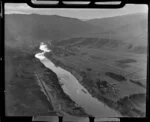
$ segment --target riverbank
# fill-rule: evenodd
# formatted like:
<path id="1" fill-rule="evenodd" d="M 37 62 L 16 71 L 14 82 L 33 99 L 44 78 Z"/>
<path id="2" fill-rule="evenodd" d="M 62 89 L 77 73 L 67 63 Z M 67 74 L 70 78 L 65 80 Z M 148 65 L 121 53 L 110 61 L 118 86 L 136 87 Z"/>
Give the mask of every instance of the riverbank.
<path id="1" fill-rule="evenodd" d="M 42 72 L 41 69 L 39 73 L 37 70 L 36 74 L 37 72 L 38 77 L 44 85 L 49 97 L 50 97 L 51 101 L 53 107 L 56 112 L 63 116 L 63 115 L 68 114 L 74 116 L 88 116 L 83 109 L 79 106 L 73 101 L 72 101 L 68 95 L 64 93 L 63 89 L 62 89 L 56 74 L 48 68 L 46 68 L 41 62 L 41 66 Z M 39 68 L 38 69 L 39 71 Z"/>
<path id="2" fill-rule="evenodd" d="M 39 47 L 35 47 L 37 48 L 32 49 L 32 51 L 27 51 L 11 48 L 6 48 L 6 60 L 5 58 L 6 63 L 5 67 L 6 71 L 5 70 L 6 84 L 6 92 L 5 96 L 6 100 L 6 115 L 9 116 L 34 116 L 55 115 L 63 115 L 63 113 L 69 114 L 75 116 L 88 116 L 81 107 L 77 106 L 63 91 L 61 88 L 57 77 L 56 74 L 49 69 L 44 66 L 40 61 L 40 60 L 35 58 L 35 54 L 39 52 Z M 47 86 L 47 89 L 51 89 L 51 91 L 46 90 L 53 97 L 47 98 L 47 97 L 43 92 L 40 85 L 38 83 L 37 76 L 34 74 L 36 73 L 38 74 L 38 78 Z M 62 109 L 59 111 L 60 107 Z"/>
<path id="3" fill-rule="evenodd" d="M 51 104 L 47 99 L 45 95 L 41 92 L 39 85 L 37 83 L 36 78 L 34 75 L 34 71 L 38 69 L 39 72 L 40 70 L 40 62 L 38 61 L 35 62 L 34 52 L 32 49 L 32 53 L 27 51 L 14 48 L 7 47 L 5 50 L 5 87 L 6 94 L 5 92 L 5 101 L 6 99 L 5 107 L 6 115 L 9 116 L 27 116 L 46 115 L 56 115 L 56 111 L 55 113 L 53 107 Z"/>
<path id="4" fill-rule="evenodd" d="M 93 84 L 89 81 L 93 79 L 90 79 L 88 78 L 86 73 L 82 71 L 81 72 L 77 71 L 76 70 L 76 69 L 72 67 L 68 67 L 68 66 L 62 63 L 58 60 L 51 54 L 49 53 L 44 54 L 57 66 L 59 66 L 68 71 L 72 73 L 78 80 L 82 86 L 87 89 L 87 90 L 92 96 L 93 97 L 97 99 L 101 102 L 102 102 L 112 109 L 117 111 L 118 113 L 118 116 L 133 117 L 142 116 L 142 118 L 145 114 L 146 113 L 142 112 L 133 105 L 132 105 L 130 100 L 127 100 L 127 98 L 125 98 L 125 103 L 122 103 L 122 100 L 124 99 L 117 100 L 119 101 L 114 101 L 110 99 L 106 99 L 108 98 L 104 96 L 106 95 L 102 95 L 102 94 L 98 86 L 98 85 Z M 120 114 L 122 115 L 119 116 L 119 114 Z"/>
<path id="5" fill-rule="evenodd" d="M 41 88 L 41 90 L 46 96 L 48 100 L 49 101 L 50 101 L 54 109 L 54 110 L 58 115 L 63 116 L 71 116 L 69 115 L 76 116 L 89 116 L 84 110 L 83 108 L 82 108 L 78 105 L 71 99 L 69 95 L 65 94 L 65 92 L 64 92 L 60 82 L 58 78 L 58 74 L 57 73 L 54 69 L 52 62 L 45 57 L 44 54 L 48 52 L 51 52 L 51 50 L 47 48 L 47 44 L 46 46 L 42 41 L 39 48 L 42 52 L 38 53 L 35 54 L 35 57 L 42 63 L 40 64 L 43 69 L 42 71 L 38 72 L 36 71 L 34 72 L 37 79 L 38 83 Z M 39 71 L 39 68 L 38 69 Z"/>

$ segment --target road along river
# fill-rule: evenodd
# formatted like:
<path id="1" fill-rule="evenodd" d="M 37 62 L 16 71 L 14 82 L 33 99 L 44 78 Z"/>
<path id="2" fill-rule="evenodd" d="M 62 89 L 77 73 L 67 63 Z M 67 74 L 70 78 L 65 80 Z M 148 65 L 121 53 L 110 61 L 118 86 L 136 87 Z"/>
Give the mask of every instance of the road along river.
<path id="1" fill-rule="evenodd" d="M 96 117 L 118 117 L 122 116 L 120 114 L 103 103 L 99 101 L 95 98 L 92 97 L 88 92 L 78 81 L 71 73 L 64 69 L 60 67 L 58 67 L 49 59 L 44 56 L 44 53 L 51 52 L 51 50 L 47 48 L 47 45 L 42 42 L 39 49 L 44 52 L 38 53 L 34 56 L 39 59 L 45 66 L 51 70 L 56 73 L 57 77 L 60 79 L 60 83 L 64 84 L 62 86 L 62 87 L 65 93 L 69 95 L 72 100 L 76 102 L 75 103 L 82 107 L 85 111 L 87 113 Z"/>

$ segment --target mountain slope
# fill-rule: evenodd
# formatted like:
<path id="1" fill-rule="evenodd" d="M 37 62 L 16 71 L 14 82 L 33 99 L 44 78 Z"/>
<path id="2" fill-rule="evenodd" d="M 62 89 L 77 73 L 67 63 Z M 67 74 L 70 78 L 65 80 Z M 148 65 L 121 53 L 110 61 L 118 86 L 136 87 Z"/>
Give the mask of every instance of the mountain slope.
<path id="1" fill-rule="evenodd" d="M 138 13 L 136 14 L 126 15 L 114 17 L 105 18 L 101 19 L 95 19 L 87 21 L 89 23 L 93 25 L 98 26 L 102 28 L 104 28 L 105 33 L 92 33 L 91 36 L 96 37 L 100 37 L 118 40 L 124 41 L 126 43 L 131 43 L 134 47 L 134 45 L 139 46 L 147 46 L 147 42 L 148 24 L 148 18 L 146 14 L 144 13 Z"/>
<path id="2" fill-rule="evenodd" d="M 91 31 L 95 31 L 100 30 L 99 28 L 95 27 L 92 25 L 80 20 L 74 18 L 60 17 L 62 16 L 52 15 L 51 16 L 45 15 L 41 15 L 35 14 L 27 15 L 17 14 L 13 14 L 11 15 L 6 15 L 5 17 L 6 31 L 7 37 L 6 35 L 6 40 L 10 40 L 8 41 L 15 39 L 17 44 L 20 42 L 25 41 L 31 42 L 32 39 L 32 41 L 41 40 L 59 40 L 63 38 L 70 37 L 75 35 L 78 34 L 82 35 L 83 34 Z"/>
<path id="3" fill-rule="evenodd" d="M 34 14 L 28 15 L 18 14 L 6 15 L 5 20 L 6 20 L 5 24 L 6 39 L 5 43 L 10 46 L 23 48 L 24 47 L 28 48 L 31 46 L 38 45 L 42 41 L 48 41 L 52 40 L 55 42 L 60 40 L 64 40 L 67 38 L 82 37 L 91 38 L 100 38 L 112 40 L 119 40 L 116 42 L 122 41 L 120 42 L 132 44 L 131 45 L 130 47 L 138 49 L 144 49 L 144 51 L 147 44 L 147 15 L 143 13 L 138 13 L 136 14 L 119 16 L 100 19 L 95 19 L 86 21 L 82 21 L 78 19 L 53 15 L 42 15 Z"/>
<path id="4" fill-rule="evenodd" d="M 127 26 L 125 25 L 137 23 L 140 21 L 145 21 L 145 23 L 147 19 L 148 19 L 146 14 L 144 13 L 137 13 L 135 14 L 126 15 L 111 17 L 96 19 L 87 20 L 86 22 L 87 22 L 93 25 L 102 27 L 106 32 L 112 30 L 116 29 L 120 27 Z"/>

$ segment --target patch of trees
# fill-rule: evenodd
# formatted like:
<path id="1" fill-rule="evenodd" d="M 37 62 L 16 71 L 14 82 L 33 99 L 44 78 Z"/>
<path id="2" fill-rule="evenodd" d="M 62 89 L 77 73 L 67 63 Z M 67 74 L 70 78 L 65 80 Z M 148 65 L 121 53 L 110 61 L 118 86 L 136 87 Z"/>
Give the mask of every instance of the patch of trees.
<path id="1" fill-rule="evenodd" d="M 117 101 L 117 103 L 121 108 L 122 106 L 123 114 L 127 109 L 128 111 L 129 112 L 133 112 L 131 113 L 135 112 L 133 113 L 140 116 L 144 116 L 145 114 L 145 113 L 141 111 L 138 107 L 135 107 L 142 103 L 144 103 L 144 100 L 146 103 L 146 95 L 144 94 L 133 94 L 129 96 L 127 96 Z M 125 114 L 127 114 L 126 112 Z"/>
<path id="2" fill-rule="evenodd" d="M 87 68 L 87 71 L 92 71 L 92 69 L 91 68 Z"/>
<path id="3" fill-rule="evenodd" d="M 117 89 L 112 85 L 107 82 L 108 81 L 97 79 L 96 84 L 100 92 L 104 94 L 106 93 L 110 93 L 114 95 L 116 95 L 118 93 L 118 89 Z"/>
<path id="4" fill-rule="evenodd" d="M 110 77 L 118 81 L 125 81 L 127 79 L 125 77 L 119 74 L 117 74 L 110 72 L 106 72 L 105 75 Z"/>
<path id="5" fill-rule="evenodd" d="M 146 87 L 139 81 L 131 80 L 129 81 L 131 82 L 144 88 Z"/>
<path id="6" fill-rule="evenodd" d="M 128 63 L 133 63 L 137 61 L 134 59 L 122 59 L 124 60 L 119 60 L 116 62 L 125 64 Z"/>

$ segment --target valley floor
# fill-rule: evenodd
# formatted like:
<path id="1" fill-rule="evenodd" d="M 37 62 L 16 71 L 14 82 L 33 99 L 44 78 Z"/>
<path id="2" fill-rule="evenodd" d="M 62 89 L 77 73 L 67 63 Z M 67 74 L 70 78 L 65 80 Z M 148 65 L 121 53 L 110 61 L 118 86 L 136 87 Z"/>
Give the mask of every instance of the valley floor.
<path id="1" fill-rule="evenodd" d="M 109 51 L 87 48 L 79 48 L 59 49 L 58 47 L 57 52 L 53 48 L 52 53 L 48 53 L 44 54 L 57 66 L 60 66 L 73 74 L 83 87 L 84 86 L 91 95 L 111 108 L 117 111 L 124 116 L 130 116 L 135 117 L 140 116 L 145 116 L 146 102 L 146 66 L 146 62 L 145 55 L 134 55 L 127 53 L 118 53 L 118 55 Z M 6 115 L 11 116 L 22 116 L 45 115 L 63 115 L 68 114 L 74 116 L 88 116 L 86 112 L 71 99 L 63 90 L 56 74 L 46 67 L 34 56 L 39 50 L 37 49 L 31 52 L 34 54 L 30 54 L 30 51 L 28 52 L 12 49 L 7 48 L 6 51 L 5 73 L 6 83 Z M 124 64 L 123 68 L 119 66 Z M 83 90 L 83 92 L 87 92 Z"/>
<path id="2" fill-rule="evenodd" d="M 112 53 L 105 51 L 94 50 L 92 49 L 86 48 L 88 49 L 83 48 L 77 49 L 76 47 L 75 51 L 70 50 L 64 51 L 61 48 L 61 52 L 57 53 L 53 52 L 52 54 L 46 54 L 47 57 L 58 66 L 59 66 L 65 69 L 70 72 L 77 78 L 81 85 L 83 85 L 88 91 L 91 95 L 104 103 L 111 108 L 114 109 L 120 113 L 124 116 L 136 117 L 140 116 L 145 116 L 146 102 L 146 76 L 144 72 L 146 72 L 146 70 L 144 62 L 147 63 L 143 60 L 144 55 L 137 55 L 126 53 L 121 53 L 118 56 Z M 118 61 L 122 63 L 119 65 L 127 65 L 126 68 L 121 68 L 116 66 Z M 132 71 L 134 70 L 138 70 L 136 72 Z M 126 64 L 123 63 L 125 62 Z"/>

